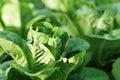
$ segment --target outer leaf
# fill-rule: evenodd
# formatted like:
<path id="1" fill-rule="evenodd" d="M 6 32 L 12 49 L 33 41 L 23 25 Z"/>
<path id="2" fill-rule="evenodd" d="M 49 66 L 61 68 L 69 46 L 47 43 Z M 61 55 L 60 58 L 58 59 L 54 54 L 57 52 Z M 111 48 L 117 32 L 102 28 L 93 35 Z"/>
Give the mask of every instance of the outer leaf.
<path id="1" fill-rule="evenodd" d="M 109 34 L 105 34 L 104 37 L 105 39 L 110 40 L 115 40 L 120 39 L 120 29 L 114 29 L 116 30 L 112 30 Z"/>
<path id="2" fill-rule="evenodd" d="M 120 78 L 120 68 L 119 70 L 120 66 L 120 58 L 118 58 L 113 64 L 113 66 L 112 73 L 115 79 L 115 80 L 119 80 Z"/>
<path id="3" fill-rule="evenodd" d="M 10 68 L 8 73 L 7 76 L 8 76 L 8 80 L 17 80 L 15 79 L 20 80 L 22 79 L 23 80 L 35 80 L 33 79 L 29 76 L 28 76 L 22 72 L 21 72 L 14 68 Z"/>
<path id="4" fill-rule="evenodd" d="M 74 39 L 76 38 L 71 38 L 70 40 L 69 38 L 68 44 L 67 44 L 65 52 L 64 51 L 63 56 L 67 57 L 68 58 L 72 56 L 73 56 L 81 51 L 87 50 L 89 48 L 89 44 L 85 41 L 79 38 Z M 73 47 L 74 45 L 74 49 Z"/>
<path id="5" fill-rule="evenodd" d="M 52 79 L 57 80 L 65 80 L 69 77 L 68 76 L 70 73 L 71 72 L 74 70 L 78 71 L 77 72 L 81 71 L 84 61 L 85 56 L 85 52 L 81 52 L 69 58 L 67 62 L 67 58 L 62 58 L 61 60 L 57 61 L 56 65 L 55 66 L 59 68 L 54 72 L 52 76 L 51 76 L 46 80 L 54 80 Z"/>
<path id="6" fill-rule="evenodd" d="M 10 57 L 8 54 L 2 54 L 2 56 L 0 56 L 0 63 L 4 62 L 4 61 Z"/>
<path id="7" fill-rule="evenodd" d="M 22 37 L 25 38 L 26 38 L 28 29 L 26 29 L 26 24 L 33 18 L 33 14 L 32 13 L 34 10 L 34 4 L 29 1 L 27 2 L 24 1 L 23 3 L 21 0 L 19 0 L 19 7 L 18 5 L 19 9 L 19 12 L 21 13 L 19 13 L 21 25 L 20 30 L 22 31 L 20 32 Z M 20 3 L 20 1 L 21 1 L 21 2 Z"/>
<path id="8" fill-rule="evenodd" d="M 88 67 L 86 67 L 80 74 L 76 74 L 69 76 L 71 77 L 67 80 L 109 80 L 109 78 L 105 72 L 101 70 L 94 68 L 90 67 L 92 68 Z"/>
<path id="9" fill-rule="evenodd" d="M 84 36 L 83 38 L 88 42 L 90 43 L 91 47 L 90 48 L 90 52 L 91 50 L 93 54 L 93 58 L 92 58 L 94 65 L 96 62 L 97 66 L 98 64 L 100 68 L 100 66 L 105 66 L 112 61 L 110 60 L 113 59 L 113 56 L 118 55 L 120 51 L 119 48 L 120 44 L 119 43 L 120 40 L 118 39 L 114 40 L 110 40 L 103 38 L 105 37 L 97 36 Z M 112 36 L 111 38 L 113 39 Z M 97 60 L 96 58 L 97 56 Z"/>
<path id="10" fill-rule="evenodd" d="M 53 75 L 51 74 L 55 71 L 56 67 L 55 69 L 51 68 L 47 68 L 35 73 L 36 72 L 34 72 L 30 70 L 20 66 L 21 65 L 13 64 L 9 70 L 8 71 L 8 75 L 7 73 L 8 76 L 7 77 L 11 79 L 15 79 L 15 78 L 19 79 L 19 77 L 23 76 L 22 79 L 28 80 L 26 79 L 35 80 L 45 80 L 48 76 Z M 15 73 L 16 73 L 16 77 L 12 78 L 12 77 L 14 74 Z M 21 78 L 20 77 L 20 79 L 21 79 Z"/>
<path id="11" fill-rule="evenodd" d="M 7 80 L 7 74 L 6 76 L 7 70 L 14 61 L 7 61 L 2 64 L 0 64 L 0 80 Z"/>
<path id="12" fill-rule="evenodd" d="M 69 73 L 73 70 L 74 66 L 74 64 L 70 63 L 63 62 L 63 60 L 61 60 L 56 63 L 56 67 L 58 67 L 58 69 L 51 75 L 53 76 L 51 76 L 46 80 L 54 80 L 52 79 L 57 80 L 66 80 L 67 77 Z"/>
<path id="13" fill-rule="evenodd" d="M 17 63 L 23 66 L 24 66 L 28 63 L 27 62 L 24 51 L 24 46 L 22 41 L 20 37 L 17 35 L 13 33 L 6 31 L 0 31 L 0 51 L 1 53 L 0 54 L 6 53 L 10 55 Z"/>
<path id="14" fill-rule="evenodd" d="M 57 44 L 56 59 L 60 59 L 60 58 L 62 54 L 65 49 L 67 43 L 69 39 L 69 37 L 67 33 L 66 32 L 62 34 L 60 38 L 62 39 L 56 40 L 60 42 Z"/>

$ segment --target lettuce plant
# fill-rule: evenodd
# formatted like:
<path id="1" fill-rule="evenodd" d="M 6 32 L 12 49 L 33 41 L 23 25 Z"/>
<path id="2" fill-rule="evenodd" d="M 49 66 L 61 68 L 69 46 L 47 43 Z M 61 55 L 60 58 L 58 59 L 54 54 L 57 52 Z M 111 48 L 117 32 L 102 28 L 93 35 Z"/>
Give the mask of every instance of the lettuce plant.
<path id="1" fill-rule="evenodd" d="M 2 80 L 22 80 L 47 80 L 45 79 L 52 80 L 66 80 L 71 73 L 75 72 L 80 73 L 82 70 L 85 64 L 84 63 L 85 61 L 86 51 L 89 47 L 89 44 L 85 41 L 79 38 L 70 38 L 68 34 L 57 27 L 55 27 L 50 24 L 46 22 L 36 22 L 32 24 L 31 23 L 27 38 L 27 40 L 22 40 L 19 36 L 14 33 L 7 31 L 0 31 L 0 55 L 2 55 L 5 53 L 9 54 L 13 59 L 5 62 L 1 64 L 0 69 L 0 78 Z"/>

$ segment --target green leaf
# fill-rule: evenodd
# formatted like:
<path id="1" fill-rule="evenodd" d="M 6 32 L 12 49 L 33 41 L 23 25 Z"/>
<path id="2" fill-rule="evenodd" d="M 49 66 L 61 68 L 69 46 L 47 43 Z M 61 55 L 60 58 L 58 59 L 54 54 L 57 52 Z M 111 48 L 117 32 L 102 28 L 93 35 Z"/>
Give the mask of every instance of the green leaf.
<path id="1" fill-rule="evenodd" d="M 7 80 L 7 76 L 6 73 L 7 75 L 7 70 L 14 61 L 12 60 L 8 61 L 7 61 L 1 64 L 0 65 L 0 80 Z"/>
<path id="2" fill-rule="evenodd" d="M 0 31 L 0 54 L 6 53 L 10 55 L 17 63 L 23 66 L 27 65 L 27 62 L 24 51 L 24 47 L 22 39 L 17 35 L 11 32 L 5 31 Z"/>
<path id="3" fill-rule="evenodd" d="M 29 78 L 31 80 L 31 79 L 34 80 L 40 80 L 38 79 L 43 80 L 44 80 L 50 76 L 52 75 L 52 74 L 57 68 L 52 69 L 54 68 L 48 68 L 42 69 L 42 70 L 37 72 L 33 72 L 33 71 L 23 67 L 17 64 L 13 64 L 10 69 L 9 69 L 7 74 L 9 75 L 7 76 L 9 79 L 9 76 L 12 80 L 12 74 L 13 76 L 14 72 L 16 72 L 16 76 L 19 76 L 14 78 L 20 78 L 18 77 L 23 76 L 23 78 Z M 11 69 L 15 70 L 16 71 L 12 71 L 11 73 Z M 40 66 L 41 67 L 43 64 Z M 18 74 L 17 75 L 17 73 L 18 73 Z"/>
<path id="4" fill-rule="evenodd" d="M 66 58 L 62 58 L 61 60 L 57 61 L 56 65 L 55 66 L 59 68 L 46 80 L 54 80 L 52 79 L 57 80 L 66 80 L 68 76 L 70 73 L 71 72 L 74 70 L 76 70 L 78 68 L 79 69 L 78 73 L 80 71 L 83 65 L 85 58 L 85 52 L 83 52 L 85 51 L 81 52 L 73 56 L 68 59 Z"/>
<path id="5" fill-rule="evenodd" d="M 120 73 L 119 75 L 120 71 L 119 69 L 120 67 L 120 58 L 118 58 L 113 64 L 113 66 L 112 73 L 115 79 L 115 80 L 119 80 L 120 78 Z"/>
<path id="6" fill-rule="evenodd" d="M 105 39 L 110 40 L 116 40 L 120 39 L 120 29 L 114 29 L 116 30 L 112 30 L 109 34 L 105 34 L 104 37 Z"/>
<path id="7" fill-rule="evenodd" d="M 0 63 L 4 62 L 5 60 L 10 58 L 11 57 L 7 54 L 2 54 L 2 56 L 0 56 Z"/>
<path id="8" fill-rule="evenodd" d="M 92 57 L 92 52 L 87 51 L 86 53 L 85 64 L 86 65 L 87 64 L 91 61 Z"/>
<path id="9" fill-rule="evenodd" d="M 65 49 L 66 46 L 69 39 L 69 37 L 67 33 L 65 31 L 60 37 L 60 39 L 56 41 L 58 42 L 57 47 L 56 56 L 56 60 L 60 59 L 60 58 L 62 54 Z"/>
<path id="10" fill-rule="evenodd" d="M 107 74 L 103 71 L 99 69 L 90 67 L 86 67 L 80 74 L 75 74 L 70 76 L 69 80 L 109 80 L 109 78 Z"/>
<path id="11" fill-rule="evenodd" d="M 105 6 L 108 5 L 119 3 L 119 0 L 103 0 L 101 1 L 95 1 L 96 5 L 104 6 L 105 4 Z M 110 7 L 109 6 L 109 8 L 110 8 Z"/>
<path id="12" fill-rule="evenodd" d="M 113 39 L 107 39 L 106 37 L 106 39 L 102 36 L 96 36 L 92 35 L 94 36 L 83 36 L 83 40 L 84 39 L 88 42 L 89 42 L 91 46 L 90 45 L 90 50 L 88 51 L 92 52 L 92 57 L 93 55 L 92 60 L 92 62 L 97 64 L 97 66 L 98 64 L 100 68 L 101 67 L 105 66 L 110 63 L 111 63 L 112 59 L 114 59 L 113 56 L 118 55 L 119 55 L 120 51 L 119 49 L 120 45 L 119 42 L 120 40 L 118 39 L 114 39 L 111 37 Z M 97 56 L 97 60 L 96 58 Z"/>
<path id="13" fill-rule="evenodd" d="M 74 66 L 74 64 L 70 63 L 72 64 L 68 63 L 68 65 L 65 61 L 64 63 L 63 60 L 61 60 L 56 63 L 56 67 L 58 67 L 58 69 L 51 75 L 53 76 L 51 76 L 46 80 L 54 80 L 52 79 L 57 80 L 66 80 L 67 77 L 69 73 L 73 70 Z"/>
<path id="14" fill-rule="evenodd" d="M 17 80 L 15 79 L 20 80 L 22 79 L 23 80 L 35 80 L 31 78 L 33 77 L 28 76 L 22 72 L 21 72 L 14 68 L 10 68 L 8 71 L 7 78 L 9 80 Z"/>
<path id="15" fill-rule="evenodd" d="M 85 66 L 85 60 L 86 54 L 86 50 L 82 50 L 84 51 L 81 51 L 75 55 L 71 57 L 68 59 L 68 63 L 70 63 L 74 64 L 73 74 L 75 72 L 76 73 L 80 73 L 83 69 Z M 73 53 L 74 53 L 74 52 L 73 51 Z"/>
<path id="16" fill-rule="evenodd" d="M 33 14 L 32 13 L 35 9 L 34 8 L 34 4 L 29 1 L 27 2 L 23 1 L 25 2 L 19 2 L 19 7 L 18 5 L 19 9 L 19 13 L 21 25 L 20 30 L 21 35 L 20 33 L 20 35 L 24 38 L 26 38 L 28 30 L 27 28 L 26 30 L 26 26 L 29 21 L 33 18 Z"/>
<path id="17" fill-rule="evenodd" d="M 79 38 L 70 38 L 67 44 L 65 52 L 64 51 L 63 56 L 67 57 L 68 58 L 80 52 L 81 51 L 87 50 L 89 48 L 89 44 L 84 40 Z M 73 47 L 74 45 L 74 49 Z"/>

